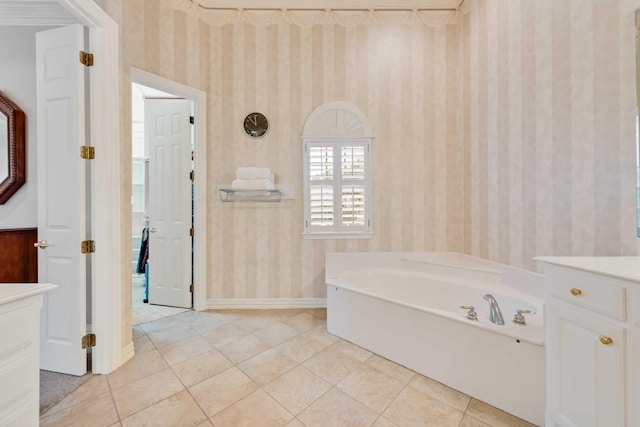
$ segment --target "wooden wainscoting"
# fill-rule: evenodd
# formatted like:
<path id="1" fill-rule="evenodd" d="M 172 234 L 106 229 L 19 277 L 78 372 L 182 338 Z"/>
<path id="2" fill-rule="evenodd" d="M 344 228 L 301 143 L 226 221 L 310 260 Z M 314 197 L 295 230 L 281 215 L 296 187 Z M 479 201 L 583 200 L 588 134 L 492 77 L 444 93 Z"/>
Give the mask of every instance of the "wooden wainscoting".
<path id="1" fill-rule="evenodd" d="M 37 262 L 38 249 L 34 247 L 34 243 L 37 242 L 37 228 L 30 228 L 26 229 L 10 229 L 0 230 L 0 283 L 36 283 L 38 279 Z"/>

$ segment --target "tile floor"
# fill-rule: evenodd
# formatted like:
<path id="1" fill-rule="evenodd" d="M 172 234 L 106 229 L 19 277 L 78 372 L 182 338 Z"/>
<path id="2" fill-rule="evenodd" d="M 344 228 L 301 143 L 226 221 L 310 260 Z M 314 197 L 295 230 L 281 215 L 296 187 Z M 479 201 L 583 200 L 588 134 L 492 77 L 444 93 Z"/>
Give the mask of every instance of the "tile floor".
<path id="1" fill-rule="evenodd" d="M 306 310 L 234 310 L 199 312 L 190 311 L 133 327 L 136 356 L 109 376 L 96 375 L 41 417 L 40 426 L 106 426 L 217 426 L 311 426 L 431 426 L 475 427 L 532 426 L 526 422 L 438 383 L 326 332 L 326 311 L 322 309 Z"/>
<path id="2" fill-rule="evenodd" d="M 185 312 L 190 310 L 181 308 L 156 305 L 152 305 L 144 302 L 145 290 L 145 278 L 144 274 L 133 274 L 132 279 L 132 324 L 135 325 L 160 319 L 166 317 Z"/>

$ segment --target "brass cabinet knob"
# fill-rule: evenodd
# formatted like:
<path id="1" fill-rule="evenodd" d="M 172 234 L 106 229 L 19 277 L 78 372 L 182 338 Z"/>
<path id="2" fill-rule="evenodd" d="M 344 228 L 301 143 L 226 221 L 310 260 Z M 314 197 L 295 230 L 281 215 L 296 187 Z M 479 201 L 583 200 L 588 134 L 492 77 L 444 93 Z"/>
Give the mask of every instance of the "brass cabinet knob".
<path id="1" fill-rule="evenodd" d="M 573 288 L 570 291 L 571 295 L 576 296 L 580 296 L 582 293 L 581 289 Z"/>
<path id="2" fill-rule="evenodd" d="M 613 343 L 613 339 L 609 337 L 605 336 L 600 336 L 599 340 L 600 340 L 601 343 L 605 345 L 609 345 Z"/>

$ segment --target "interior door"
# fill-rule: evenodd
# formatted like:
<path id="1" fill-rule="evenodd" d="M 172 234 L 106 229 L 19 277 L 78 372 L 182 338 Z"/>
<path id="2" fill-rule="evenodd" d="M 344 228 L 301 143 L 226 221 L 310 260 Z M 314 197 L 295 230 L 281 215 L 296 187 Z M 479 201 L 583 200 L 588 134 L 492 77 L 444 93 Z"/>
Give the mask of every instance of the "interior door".
<path id="1" fill-rule="evenodd" d="M 83 47 L 83 26 L 73 25 L 36 33 L 36 69 L 38 141 L 37 149 L 38 229 L 38 280 L 58 285 L 57 289 L 45 294 L 41 318 L 41 350 L 40 363 L 42 369 L 82 376 L 86 371 L 86 351 L 82 347 L 82 338 L 86 333 L 86 257 L 81 252 L 81 241 L 85 239 L 86 226 L 85 209 L 85 175 L 84 164 L 79 155 L 85 137 L 84 118 L 84 67 L 78 60 L 79 52 Z"/>
<path id="2" fill-rule="evenodd" d="M 154 304 L 181 307 L 191 307 L 191 263 L 192 242 L 190 234 L 192 201 L 190 173 L 191 169 L 192 153 L 190 114 L 190 101 L 182 99 L 146 99 L 145 104 L 145 135 L 149 149 L 149 207 L 148 211 L 149 223 L 149 292 L 148 296 L 150 304 Z"/>

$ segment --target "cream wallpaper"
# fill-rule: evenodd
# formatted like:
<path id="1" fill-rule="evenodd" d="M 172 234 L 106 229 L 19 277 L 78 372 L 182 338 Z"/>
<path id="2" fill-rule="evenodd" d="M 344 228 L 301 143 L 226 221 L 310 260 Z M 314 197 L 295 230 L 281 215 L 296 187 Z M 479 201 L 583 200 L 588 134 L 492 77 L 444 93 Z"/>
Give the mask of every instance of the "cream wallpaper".
<path id="1" fill-rule="evenodd" d="M 538 255 L 629 255 L 637 253 L 635 225 L 635 99 L 633 10 L 639 6 L 637 1 L 581 0 L 565 1 L 543 0 L 532 1 L 466 0 L 465 13 L 459 20 L 461 67 L 464 78 L 461 100 L 464 184 L 464 252 L 512 265 L 535 269 L 532 257 Z"/>
<path id="2" fill-rule="evenodd" d="M 328 251 L 386 251 L 461 250 L 463 239 L 461 199 L 463 176 L 460 172 L 460 150 L 458 134 L 458 28 L 422 18 L 388 22 L 377 19 L 365 24 L 345 26 L 324 21 L 325 25 L 302 25 L 282 20 L 270 25 L 255 25 L 239 19 L 224 25 L 209 24 L 189 11 L 175 10 L 171 1 L 131 0 L 101 0 L 97 1 L 121 26 L 123 176 L 124 199 L 129 200 L 130 162 L 130 67 L 134 66 L 207 92 L 208 102 L 208 268 L 207 298 L 324 298 L 324 254 Z M 319 104 L 337 99 L 353 102 L 368 116 L 375 134 L 372 147 L 373 197 L 373 238 L 362 240 L 302 240 L 302 151 L 300 137 L 305 119 Z M 276 204 L 224 204 L 218 199 L 217 186 L 232 181 L 236 167 L 250 165 L 272 167 L 278 183 L 295 185 L 295 198 Z M 251 141 L 241 128 L 245 115 L 258 110 L 268 117 L 272 127 L 265 138 Z M 127 248 L 123 249 L 123 258 L 129 263 Z"/>
<path id="3" fill-rule="evenodd" d="M 635 194 L 633 9 L 638 1 L 465 0 L 465 13 L 446 26 L 423 19 L 404 18 L 403 22 L 376 19 L 345 26 L 334 20 L 305 26 L 285 18 L 259 23 L 237 17 L 222 22 L 177 9 L 169 0 L 98 0 L 100 5 L 121 24 L 123 185 L 125 201 L 130 197 L 130 66 L 134 66 L 207 92 L 208 110 L 207 208 L 208 212 L 208 299 L 324 298 L 324 253 L 331 251 L 461 251 L 533 270 L 535 255 L 607 255 L 636 254 Z M 302 154 L 300 136 L 307 115 L 322 103 L 334 100 L 353 101 L 368 117 L 375 133 L 372 149 L 373 195 L 373 238 L 360 240 L 302 240 L 301 162 Z M 271 167 L 278 183 L 294 185 L 296 199 L 261 205 L 223 203 L 218 199 L 216 186 L 232 181 L 236 167 L 251 165 Z M 273 125 L 265 138 L 253 141 L 243 134 L 242 119 L 253 110 L 263 112 Z M 130 298 L 130 277 L 123 277 L 125 302 Z M 129 265 L 129 248 L 123 248 L 123 260 Z"/>

